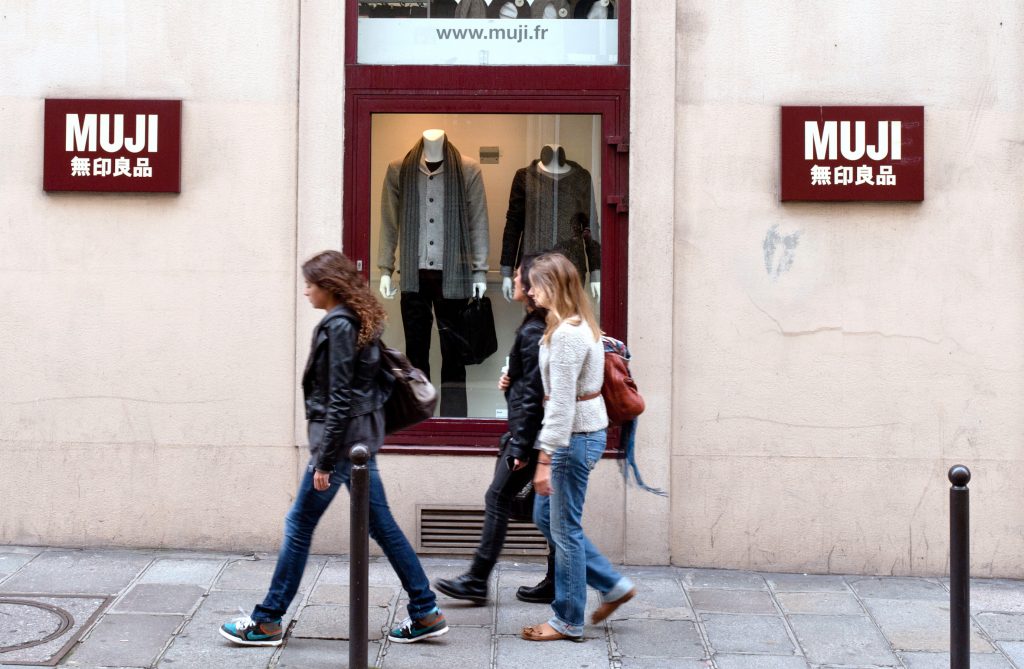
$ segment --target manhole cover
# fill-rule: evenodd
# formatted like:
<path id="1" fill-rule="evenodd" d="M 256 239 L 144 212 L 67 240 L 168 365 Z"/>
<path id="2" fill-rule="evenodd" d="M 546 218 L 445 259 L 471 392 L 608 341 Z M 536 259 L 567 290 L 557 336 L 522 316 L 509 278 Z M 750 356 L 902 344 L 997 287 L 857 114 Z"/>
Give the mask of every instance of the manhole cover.
<path id="1" fill-rule="evenodd" d="M 55 666 L 71 648 L 87 627 L 106 606 L 111 598 L 101 595 L 52 595 L 4 593 L 0 596 L 0 664 Z"/>

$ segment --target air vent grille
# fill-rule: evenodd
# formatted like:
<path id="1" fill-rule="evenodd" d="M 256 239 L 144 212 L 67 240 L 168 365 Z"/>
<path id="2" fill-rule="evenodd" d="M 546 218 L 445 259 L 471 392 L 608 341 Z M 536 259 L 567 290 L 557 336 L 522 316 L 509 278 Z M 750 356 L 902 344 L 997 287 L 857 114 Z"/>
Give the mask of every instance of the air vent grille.
<path id="1" fill-rule="evenodd" d="M 473 554 L 480 540 L 485 514 L 483 507 L 417 505 L 417 527 L 418 553 L 468 555 Z M 504 555 L 547 555 L 547 544 L 545 538 L 532 523 L 514 520 L 510 522 L 503 551 Z"/>

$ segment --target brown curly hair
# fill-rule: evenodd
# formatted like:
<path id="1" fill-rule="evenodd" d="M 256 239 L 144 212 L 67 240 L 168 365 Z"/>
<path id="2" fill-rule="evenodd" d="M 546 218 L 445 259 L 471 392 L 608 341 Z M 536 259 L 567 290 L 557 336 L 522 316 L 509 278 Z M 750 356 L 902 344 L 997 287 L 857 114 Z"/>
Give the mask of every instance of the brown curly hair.
<path id="1" fill-rule="evenodd" d="M 358 346 L 365 346 L 380 336 L 384 328 L 386 317 L 385 311 L 372 294 L 367 284 L 351 260 L 339 251 L 329 250 L 318 253 L 305 262 L 301 268 L 305 280 L 331 293 L 344 305 L 353 310 L 360 320 L 360 328 L 358 338 Z"/>

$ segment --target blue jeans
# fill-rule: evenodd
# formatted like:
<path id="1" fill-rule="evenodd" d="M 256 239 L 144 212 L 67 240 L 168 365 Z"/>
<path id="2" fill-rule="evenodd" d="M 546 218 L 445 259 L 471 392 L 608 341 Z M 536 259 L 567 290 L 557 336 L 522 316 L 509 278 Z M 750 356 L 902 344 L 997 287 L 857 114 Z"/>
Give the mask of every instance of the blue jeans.
<path id="1" fill-rule="evenodd" d="M 555 597 L 552 607 L 554 615 L 548 622 L 556 631 L 569 636 L 582 636 L 588 585 L 599 591 L 604 602 L 616 601 L 632 589 L 633 583 L 614 569 L 609 561 L 584 535 L 581 521 L 589 474 L 599 461 L 605 449 L 606 439 L 605 429 L 589 433 L 573 433 L 568 446 L 557 450 L 551 457 L 551 495 L 547 497 L 538 495 L 535 500 L 534 522 L 548 540 L 556 546 L 555 571 Z"/>
<path id="2" fill-rule="evenodd" d="M 256 622 L 276 621 L 282 618 L 297 592 L 305 568 L 314 531 L 320 519 L 342 485 L 350 488 L 351 476 L 351 461 L 345 459 L 340 461 L 330 478 L 330 487 L 324 491 L 317 491 L 313 486 L 313 467 L 309 467 L 299 486 L 295 501 L 285 520 L 285 534 L 269 590 L 263 602 L 255 607 L 251 617 Z M 408 614 L 413 619 L 418 621 L 436 608 L 436 599 L 416 554 L 391 514 L 374 456 L 369 462 L 369 534 L 382 549 L 409 596 Z"/>

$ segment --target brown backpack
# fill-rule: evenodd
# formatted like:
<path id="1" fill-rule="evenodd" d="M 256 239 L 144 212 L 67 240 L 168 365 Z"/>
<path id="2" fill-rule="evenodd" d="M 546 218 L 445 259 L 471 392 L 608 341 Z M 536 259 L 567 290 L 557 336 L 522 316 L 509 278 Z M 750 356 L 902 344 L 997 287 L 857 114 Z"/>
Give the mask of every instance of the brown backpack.
<path id="1" fill-rule="evenodd" d="M 637 418 L 645 410 L 645 403 L 629 370 L 630 353 L 624 343 L 604 334 L 602 340 L 605 354 L 604 367 L 604 380 L 601 392 L 604 399 L 609 420 L 613 423 L 620 424 Z"/>

